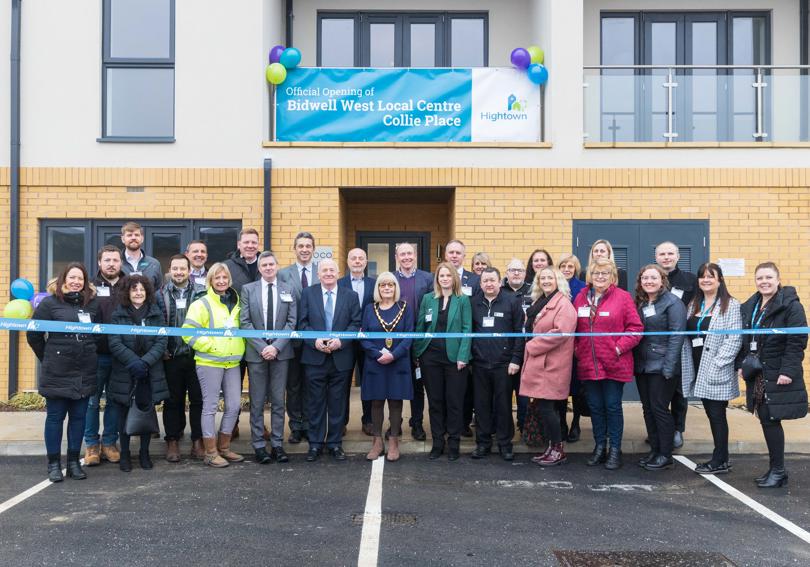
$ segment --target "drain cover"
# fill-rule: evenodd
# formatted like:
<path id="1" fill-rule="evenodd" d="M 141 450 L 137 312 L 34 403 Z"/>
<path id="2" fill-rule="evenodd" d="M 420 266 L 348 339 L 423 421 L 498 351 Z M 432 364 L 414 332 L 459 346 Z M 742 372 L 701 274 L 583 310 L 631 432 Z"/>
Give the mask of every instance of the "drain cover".
<path id="1" fill-rule="evenodd" d="M 555 555 L 560 565 L 567 567 L 636 567 L 640 566 L 651 567 L 674 567 L 699 565 L 703 567 L 732 567 L 736 565 L 723 555 L 718 553 L 700 552 L 663 552 L 619 551 L 603 552 L 591 551 L 576 551 L 554 550 Z"/>
<path id="2" fill-rule="evenodd" d="M 414 526 L 417 522 L 417 516 L 413 514 L 403 513 L 383 513 L 381 516 L 381 525 L 386 526 Z M 364 513 L 353 513 L 351 516 L 351 522 L 355 525 L 363 525 Z"/>

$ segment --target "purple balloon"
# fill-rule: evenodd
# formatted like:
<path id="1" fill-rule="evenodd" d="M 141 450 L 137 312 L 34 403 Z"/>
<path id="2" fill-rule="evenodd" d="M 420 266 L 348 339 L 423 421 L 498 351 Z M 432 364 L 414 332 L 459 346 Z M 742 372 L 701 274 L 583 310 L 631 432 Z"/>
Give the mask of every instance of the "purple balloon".
<path id="1" fill-rule="evenodd" d="M 50 295 L 49 293 L 45 292 L 39 292 L 37 293 L 36 293 L 31 301 L 32 302 L 32 306 L 35 308 L 40 304 L 42 300 Z"/>
<path id="2" fill-rule="evenodd" d="M 270 51 L 269 55 L 269 59 L 270 63 L 278 63 L 281 55 L 284 52 L 285 48 L 283 45 L 275 45 Z"/>
<path id="3" fill-rule="evenodd" d="M 531 62 L 531 56 L 529 52 L 525 49 L 520 47 L 514 49 L 511 53 L 511 61 L 514 66 L 520 69 L 527 69 Z"/>

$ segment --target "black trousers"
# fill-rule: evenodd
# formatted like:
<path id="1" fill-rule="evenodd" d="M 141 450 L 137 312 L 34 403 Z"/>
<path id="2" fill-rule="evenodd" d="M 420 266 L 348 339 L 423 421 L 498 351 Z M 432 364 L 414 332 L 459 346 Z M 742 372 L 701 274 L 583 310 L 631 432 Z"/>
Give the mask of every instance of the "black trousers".
<path id="1" fill-rule="evenodd" d="M 469 371 L 468 367 L 458 371 L 456 363 L 428 363 L 422 362 L 421 371 L 427 393 L 431 434 L 434 446 L 444 446 L 444 436 L 447 435 L 448 447 L 456 449 L 460 446 L 460 436 L 464 426 L 463 415 L 463 410 Z"/>
<path id="2" fill-rule="evenodd" d="M 306 432 L 308 428 L 308 392 L 305 372 L 302 364 L 300 363 L 302 351 L 301 345 L 293 348 L 294 352 L 293 358 L 289 360 L 288 373 L 286 387 L 286 406 L 290 431 L 301 431 Z"/>
<path id="3" fill-rule="evenodd" d="M 728 401 L 723 401 L 711 400 L 703 398 L 701 399 L 707 416 L 709 420 L 715 447 L 713 453 L 711 464 L 718 465 L 729 462 L 728 444 L 729 430 L 726 412 Z"/>
<path id="4" fill-rule="evenodd" d="M 676 379 L 676 388 L 671 398 L 670 411 L 674 421 L 674 429 L 682 433 L 685 432 L 686 420 L 688 405 L 688 400 L 683 396 L 681 383 L 680 379 Z"/>
<path id="5" fill-rule="evenodd" d="M 113 402 L 117 407 L 119 418 L 118 426 L 120 441 L 120 450 L 123 455 L 130 455 L 130 444 L 131 436 L 125 434 L 126 428 L 126 423 L 129 409 L 129 405 L 123 405 L 116 402 Z M 140 435 L 140 442 L 139 453 L 148 455 L 149 451 L 149 447 L 151 440 L 151 435 L 147 434 L 145 435 Z"/>
<path id="6" fill-rule="evenodd" d="M 166 440 L 179 440 L 186 426 L 185 399 L 188 392 L 189 406 L 189 418 L 192 440 L 202 439 L 201 421 L 202 403 L 202 395 L 193 356 L 189 355 L 170 359 L 164 361 L 165 374 L 170 394 L 170 398 L 164 401 L 163 420 Z"/>
<path id="7" fill-rule="evenodd" d="M 330 449 L 338 447 L 342 444 L 343 430 L 345 423 L 345 400 L 347 389 L 346 382 L 351 381 L 351 370 L 343 371 L 336 368 L 332 357 L 328 356 L 326 361 L 320 365 L 303 365 L 306 373 L 307 398 L 308 436 L 310 449 L 319 449 L 325 444 Z"/>
<path id="8" fill-rule="evenodd" d="M 492 442 L 492 434 L 496 435 L 498 446 L 502 448 L 511 448 L 514 434 L 514 425 L 512 417 L 512 380 L 508 373 L 508 366 L 503 366 L 492 368 L 482 368 L 480 364 L 476 364 L 473 368 L 472 374 L 473 378 L 474 406 L 476 418 L 476 444 L 491 448 Z"/>
<path id="9" fill-rule="evenodd" d="M 780 469 L 784 469 L 784 431 L 780 420 L 771 421 L 760 418 L 760 422 L 762 427 L 769 453 L 770 468 Z"/>
<path id="10" fill-rule="evenodd" d="M 675 420 L 669 408 L 676 386 L 677 378 L 666 379 L 662 374 L 642 374 L 637 377 L 637 385 L 642 405 L 643 415 L 652 452 L 669 457 L 673 450 L 673 440 L 675 429 Z"/>
<path id="11" fill-rule="evenodd" d="M 538 399 L 538 407 L 543 427 L 544 433 L 551 443 L 559 443 L 563 441 L 562 432 L 562 428 L 559 413 L 559 400 L 554 400 Z"/>
<path id="12" fill-rule="evenodd" d="M 413 397 L 410 402 L 411 414 L 409 421 L 409 425 L 412 427 L 423 424 L 425 403 L 425 390 L 424 379 L 416 379 L 415 367 L 412 367 L 411 373 L 412 377 L 413 393 Z"/>
<path id="13" fill-rule="evenodd" d="M 463 427 L 466 428 L 472 423 L 474 406 L 474 389 L 475 387 L 471 367 L 466 376 L 466 389 L 463 404 Z"/>

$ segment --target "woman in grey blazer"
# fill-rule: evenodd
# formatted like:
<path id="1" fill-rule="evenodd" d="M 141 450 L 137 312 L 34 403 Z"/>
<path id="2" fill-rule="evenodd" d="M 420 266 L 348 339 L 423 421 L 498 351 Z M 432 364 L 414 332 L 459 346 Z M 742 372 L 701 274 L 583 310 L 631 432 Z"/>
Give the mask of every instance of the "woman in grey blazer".
<path id="1" fill-rule="evenodd" d="M 715 447 L 711 460 L 696 467 L 695 472 L 702 474 L 718 474 L 730 472 L 731 468 L 728 462 L 728 425 L 726 413 L 728 401 L 740 396 L 738 379 L 734 369 L 736 356 L 742 345 L 742 335 L 697 334 L 688 336 L 683 345 L 681 358 L 683 391 L 685 396 L 700 397 L 709 420 Z M 729 294 L 720 266 L 713 263 L 704 263 L 698 270 L 698 291 L 688 307 L 687 331 L 699 332 L 742 328 L 740 303 Z"/>

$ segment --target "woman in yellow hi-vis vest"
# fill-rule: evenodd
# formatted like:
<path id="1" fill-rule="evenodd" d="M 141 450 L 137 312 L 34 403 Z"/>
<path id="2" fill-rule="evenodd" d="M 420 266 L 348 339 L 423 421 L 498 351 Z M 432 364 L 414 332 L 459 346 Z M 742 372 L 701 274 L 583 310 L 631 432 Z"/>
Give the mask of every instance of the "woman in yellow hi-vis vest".
<path id="1" fill-rule="evenodd" d="M 206 455 L 205 463 L 214 467 L 225 467 L 231 462 L 241 462 L 245 458 L 230 450 L 231 435 L 239 413 L 241 397 L 241 377 L 240 362 L 245 351 L 244 339 L 237 337 L 192 336 L 182 338 L 194 349 L 197 374 L 200 383 L 203 399 L 201 426 Z M 207 294 L 193 302 L 187 312 L 183 328 L 239 328 L 239 296 L 231 286 L 232 281 L 230 272 L 225 264 L 215 263 L 209 270 L 206 280 Z M 221 421 L 219 436 L 215 439 L 215 421 L 220 389 L 224 396 L 224 414 Z"/>

